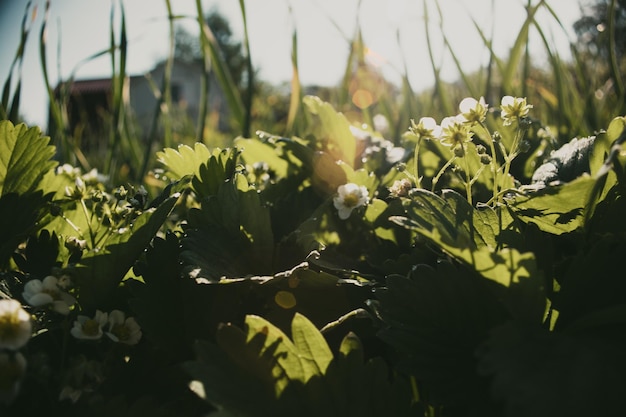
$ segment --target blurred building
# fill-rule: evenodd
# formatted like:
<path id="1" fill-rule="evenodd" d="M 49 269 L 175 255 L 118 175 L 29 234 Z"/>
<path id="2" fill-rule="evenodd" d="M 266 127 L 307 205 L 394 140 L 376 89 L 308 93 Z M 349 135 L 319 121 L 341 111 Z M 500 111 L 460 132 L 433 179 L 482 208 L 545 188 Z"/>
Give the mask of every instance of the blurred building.
<path id="1" fill-rule="evenodd" d="M 95 79 L 81 79 L 59 84 L 55 90 L 55 96 L 65 105 L 67 117 L 65 124 L 66 132 L 79 141 L 81 147 L 88 149 L 101 145 L 100 141 L 107 137 L 111 125 L 113 104 L 113 80 L 109 77 Z M 145 139 L 152 132 L 165 72 L 166 62 L 161 62 L 146 74 L 126 76 L 123 89 L 123 100 L 135 134 Z M 199 64 L 174 60 L 172 67 L 170 89 L 172 108 L 168 110 L 170 115 L 177 119 L 178 125 L 195 125 L 199 114 L 202 86 L 203 69 Z M 208 113 L 212 120 L 217 120 L 217 129 L 226 131 L 229 126 L 227 104 L 222 91 L 214 76 L 210 75 L 210 81 L 208 103 Z M 49 132 L 54 130 L 55 122 L 49 111 Z M 155 134 L 160 135 L 159 123 L 157 124 Z"/>

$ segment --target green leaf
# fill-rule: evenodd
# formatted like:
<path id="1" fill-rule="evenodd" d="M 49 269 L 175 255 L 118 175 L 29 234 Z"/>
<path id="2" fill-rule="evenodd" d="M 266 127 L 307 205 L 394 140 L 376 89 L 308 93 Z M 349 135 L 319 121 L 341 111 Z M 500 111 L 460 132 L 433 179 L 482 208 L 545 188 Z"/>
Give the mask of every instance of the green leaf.
<path id="1" fill-rule="evenodd" d="M 60 252 L 59 240 L 55 232 L 50 233 L 48 230 L 43 230 L 37 235 L 31 235 L 28 240 L 27 244 L 22 253 L 14 253 L 13 258 L 14 262 L 18 265 L 21 271 L 32 274 L 39 277 L 44 277 L 51 274 L 52 268 L 60 266 L 62 264 L 56 260 L 58 259 Z"/>
<path id="2" fill-rule="evenodd" d="M 131 282 L 134 287 L 132 292 L 134 296 L 129 302 L 142 328 L 145 337 L 165 352 L 184 356 L 189 354 L 191 349 L 189 344 L 191 340 L 186 335 L 187 328 L 197 326 L 197 321 L 191 323 L 185 319 L 186 307 L 189 301 L 184 295 L 184 288 L 190 286 L 188 280 L 181 280 L 181 269 L 178 257 L 180 250 L 180 242 L 177 236 L 171 232 L 166 234 L 165 239 L 156 237 L 146 251 L 145 258 L 135 264 L 133 270 L 135 274 L 142 277 L 143 283 L 137 280 Z"/>
<path id="3" fill-rule="evenodd" d="M 566 266 L 561 279 L 559 291 L 553 303 L 553 308 L 558 310 L 558 319 L 555 326 L 555 330 L 561 330 L 582 317 L 595 314 L 602 310 L 626 304 L 626 282 L 622 279 L 623 273 L 623 256 L 626 246 L 623 237 L 623 226 L 619 232 L 607 231 L 603 233 L 602 237 L 588 247 L 586 251 L 577 253 Z M 624 205 L 620 205 L 619 216 L 623 215 Z M 606 214 L 610 217 L 615 212 Z"/>
<path id="4" fill-rule="evenodd" d="M 235 173 L 237 161 L 238 150 L 234 148 L 228 148 L 223 150 L 215 149 L 207 160 L 199 166 L 199 170 L 192 180 L 192 185 L 195 191 L 202 197 L 206 197 L 216 195 L 222 184 L 232 179 Z"/>
<path id="5" fill-rule="evenodd" d="M 0 268 L 4 267 L 11 257 L 16 248 L 30 236 L 37 228 L 38 222 L 42 215 L 45 206 L 50 199 L 50 195 L 44 196 L 41 191 L 33 193 L 23 194 L 10 193 L 0 196 Z"/>
<path id="6" fill-rule="evenodd" d="M 14 125 L 8 120 L 0 121 L 0 195 L 5 195 L 11 193 L 25 193 L 33 191 L 37 188 L 39 182 L 47 172 L 56 166 L 57 162 L 49 160 L 54 156 L 55 148 L 49 145 L 49 137 L 41 136 L 41 131 L 38 127 L 27 128 L 25 124 Z"/>
<path id="7" fill-rule="evenodd" d="M 620 415 L 625 406 L 621 393 L 626 387 L 623 377 L 626 366 L 623 353 L 623 337 L 614 337 L 619 333 L 623 333 L 623 326 L 616 327 L 610 326 L 580 335 L 574 335 L 561 332 L 550 332 L 539 326 L 529 326 L 511 322 L 495 329 L 478 353 L 482 374 L 489 377 L 492 399 L 500 403 L 508 410 L 515 410 L 514 415 L 525 416 L 557 416 Z"/>
<path id="8" fill-rule="evenodd" d="M 424 189 L 417 189 L 412 195 L 412 202 L 408 209 L 408 217 L 400 216 L 393 216 L 390 220 L 416 231 L 422 235 L 431 239 L 445 251 L 452 251 L 455 256 L 459 256 L 467 251 L 472 251 L 485 246 L 492 249 L 496 247 L 496 242 L 499 234 L 510 226 L 512 219 L 499 209 L 495 210 L 487 208 L 476 209 L 471 206 L 464 197 L 452 190 L 444 190 L 441 197 Z M 463 255 L 462 259 L 469 259 L 469 256 Z"/>
<path id="9" fill-rule="evenodd" d="M 180 179 L 186 176 L 199 174 L 200 166 L 208 161 L 213 153 L 203 144 L 197 141 L 192 149 L 189 145 L 179 145 L 177 149 L 167 148 L 162 151 L 157 152 L 157 160 L 165 166 L 169 177 L 174 180 Z"/>
<path id="10" fill-rule="evenodd" d="M 303 316 L 296 315 L 292 322 L 293 342 L 281 331 L 270 322 L 258 316 L 247 316 L 245 332 L 231 325 L 220 325 L 217 337 L 220 350 L 212 343 L 200 342 L 196 345 L 197 360 L 183 364 L 186 372 L 204 385 L 207 400 L 220 410 L 215 416 L 302 416 L 306 417 L 335 416 L 371 417 L 384 415 L 403 416 L 417 415 L 411 401 L 412 395 L 407 379 L 397 376 L 390 382 L 388 367 L 380 357 L 364 363 L 362 346 L 353 333 L 344 339 L 341 353 L 333 358 L 329 348 L 320 332 Z M 315 365 L 310 361 L 313 354 Z"/>
<path id="11" fill-rule="evenodd" d="M 481 279 L 468 268 L 456 266 L 450 262 L 440 261 L 435 268 L 425 265 L 416 265 L 409 276 L 391 275 L 386 279 L 386 288 L 375 293 L 379 302 L 377 310 L 385 325 L 378 336 L 397 351 L 397 367 L 399 371 L 414 375 L 431 404 L 467 406 L 473 401 L 477 402 L 488 398 L 488 393 L 480 386 L 476 368 L 475 350 L 493 327 L 507 320 L 509 316 L 499 301 L 490 290 L 489 283 Z"/>
<path id="12" fill-rule="evenodd" d="M 270 170 L 279 178 L 283 178 L 287 177 L 288 173 L 289 162 L 282 156 L 278 154 L 278 149 L 275 147 L 256 139 L 252 139 L 236 138 L 234 143 L 241 151 L 241 157 L 249 166 L 257 162 L 264 162 L 268 164 Z"/>
<path id="13" fill-rule="evenodd" d="M 153 238 L 169 215 L 181 194 L 175 193 L 165 200 L 157 207 L 150 208 L 139 215 L 130 227 L 119 231 L 108 240 L 106 246 L 100 250 L 87 252 L 82 258 L 76 269 L 76 276 L 80 290 L 80 299 L 81 307 L 86 310 L 104 309 L 112 300 L 111 295 L 123 279 L 129 270 L 148 246 Z"/>
<path id="14" fill-rule="evenodd" d="M 315 116 L 317 120 L 313 134 L 316 138 L 319 144 L 323 146 L 324 151 L 330 154 L 334 161 L 342 161 L 352 167 L 354 165 L 356 152 L 356 141 L 350 130 L 349 123 L 343 114 L 337 113 L 331 105 L 314 96 L 306 96 L 303 100 L 305 107 L 311 115 Z"/>
<path id="15" fill-rule="evenodd" d="M 224 276 L 240 276 L 248 274 L 265 274 L 270 272 L 273 262 L 275 245 L 268 207 L 263 205 L 256 190 L 249 185 L 245 176 L 237 173 L 225 180 L 224 164 L 218 164 L 212 157 L 209 164 L 216 173 L 213 177 L 205 179 L 211 184 L 196 182 L 196 189 L 204 189 L 203 193 L 217 193 L 202 201 L 200 209 L 194 209 L 190 212 L 188 224 L 185 228 L 187 234 L 182 243 L 184 247 L 182 257 L 196 278 L 204 278 L 215 282 Z M 219 182 L 216 178 L 223 178 Z"/>
<path id="16" fill-rule="evenodd" d="M 292 322 L 292 336 L 295 346 L 300 353 L 305 374 L 305 381 L 314 376 L 324 374 L 333 357 L 333 355 L 325 339 L 315 326 L 303 315 L 296 313 Z"/>
<path id="17" fill-rule="evenodd" d="M 534 223 L 543 231 L 557 235 L 574 231 L 583 226 L 584 212 L 590 194 L 596 184 L 597 180 L 588 176 L 583 176 L 566 184 L 554 186 L 547 186 L 535 192 L 516 196 L 507 202 L 512 214 L 523 221 L 529 223 Z"/>
<path id="18" fill-rule="evenodd" d="M 261 271 L 273 263 L 275 246 L 273 233 L 271 225 L 270 214 L 269 208 L 262 204 L 258 193 L 255 188 L 249 186 L 247 181 L 243 175 L 236 175 L 240 223 L 242 231 L 248 236 L 251 245 L 250 252 L 251 261 L 261 266 Z"/>
<path id="19" fill-rule="evenodd" d="M 491 212 L 486 209 L 481 211 L 470 206 L 464 198 L 457 193 L 447 190 L 441 197 L 425 190 L 416 190 L 413 199 L 413 204 L 409 207 L 408 216 L 392 216 L 390 220 L 411 230 L 438 247 L 444 252 L 473 269 L 485 278 L 500 284 L 503 295 L 509 309 L 514 316 L 525 320 L 536 321 L 541 319 L 545 309 L 545 295 L 542 275 L 537 267 L 534 255 L 530 253 L 521 253 L 514 248 L 499 248 L 497 244 L 500 233 L 510 226 L 511 220 L 504 212 Z"/>
<path id="20" fill-rule="evenodd" d="M 245 320 L 247 330 L 245 334 L 240 330 L 231 326 L 223 326 L 218 330 L 217 337 L 218 344 L 231 358 L 243 368 L 248 370 L 259 379 L 274 387 L 274 394 L 277 399 L 291 381 L 305 382 L 313 376 L 320 374 L 319 369 L 304 363 L 312 360 L 310 356 L 304 360 L 297 346 L 279 329 L 266 320 L 258 316 L 248 315 Z M 305 319 L 300 318 L 293 329 L 300 333 L 299 337 L 306 337 L 311 330 L 307 325 L 314 326 Z M 306 340 L 299 340 L 299 345 L 308 348 Z M 317 332 L 323 344 L 326 344 L 318 330 Z M 329 350 L 327 344 L 324 349 Z"/>
<path id="21" fill-rule="evenodd" d="M 612 120 L 606 132 L 599 133 L 596 137 L 590 157 L 590 167 L 592 176 L 599 175 L 604 169 L 605 162 L 610 153 L 613 142 L 619 138 L 626 128 L 626 117 L 619 117 Z"/>

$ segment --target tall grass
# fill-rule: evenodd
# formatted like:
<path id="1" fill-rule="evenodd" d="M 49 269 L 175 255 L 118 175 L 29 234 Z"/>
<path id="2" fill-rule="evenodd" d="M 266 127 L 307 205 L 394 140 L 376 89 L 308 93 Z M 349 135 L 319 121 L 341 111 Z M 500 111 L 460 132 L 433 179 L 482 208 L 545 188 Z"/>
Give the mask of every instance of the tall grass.
<path id="1" fill-rule="evenodd" d="M 4 83 L 0 106 L 0 119 L 5 119 L 16 120 L 19 116 L 19 111 L 21 91 L 21 73 L 24 51 L 30 30 L 28 18 L 30 14 L 31 1 L 28 1 L 22 20 L 20 28 L 20 41 L 14 58 L 10 66 L 7 78 Z M 17 66 L 18 75 L 16 85 L 12 93 L 12 85 L 14 72 Z M 36 16 L 36 9 L 31 13 Z"/>
<path id="2" fill-rule="evenodd" d="M 428 49 L 428 63 L 434 79 L 432 88 L 417 92 L 412 87 L 406 61 L 400 69 L 401 81 L 399 86 L 386 85 L 373 102 L 366 105 L 354 100 L 351 90 L 356 82 L 361 82 L 361 89 L 373 88 L 367 77 L 381 81 L 380 73 L 366 62 L 368 51 L 357 16 L 357 28 L 353 36 L 344 35 L 340 22 L 332 22 L 350 48 L 341 82 L 332 91 L 332 104 L 358 122 L 373 125 L 373 115 L 380 113 L 386 117 L 391 128 L 388 134 L 392 140 L 399 142 L 411 119 L 426 116 L 442 117 L 456 112 L 456 103 L 464 96 L 485 97 L 494 106 L 501 95 L 527 96 L 536 107 L 535 117 L 553 124 L 561 141 L 576 135 L 588 134 L 607 126 L 611 118 L 626 111 L 625 98 L 626 94 L 615 47 L 616 0 L 612 0 L 609 10 L 609 31 L 612 52 L 608 69 L 614 86 L 598 92 L 602 87 L 595 81 L 594 65 L 572 47 L 572 61 L 565 61 L 554 47 L 552 35 L 535 20 L 539 11 L 546 10 L 562 32 L 566 30 L 546 0 L 528 1 L 525 19 L 517 30 L 518 35 L 506 56 L 498 55 L 493 47 L 494 35 L 493 28 L 486 28 L 473 21 L 474 28 L 489 56 L 488 63 L 478 71 L 468 72 L 455 50 L 461 46 L 452 44 L 444 29 L 447 16 L 436 0 L 424 0 L 423 5 L 423 21 L 415 23 L 422 26 Z M 168 52 L 163 79 L 153 84 L 156 101 L 152 126 L 145 141 L 134 132 L 134 123 L 129 111 L 127 62 L 128 44 L 125 11 L 121 0 L 117 9 L 113 3 L 110 16 L 109 49 L 97 52 L 85 61 L 109 54 L 111 62 L 112 95 L 106 156 L 83 154 L 79 139 L 69 128 L 67 109 L 74 74 L 56 89 L 49 77 L 47 54 L 49 46 L 46 39 L 50 1 L 46 3 L 45 16 L 41 25 L 39 49 L 41 72 L 49 97 L 51 122 L 49 129 L 62 161 L 80 165 L 86 169 L 97 165 L 113 178 L 141 182 L 152 167 L 154 150 L 176 145 L 174 115 L 171 94 L 171 83 L 174 49 L 175 20 L 189 17 L 173 16 L 171 0 L 165 0 L 169 30 Z M 192 134 L 196 140 L 210 143 L 215 127 L 210 124 L 207 104 L 211 94 L 218 94 L 209 88 L 211 76 L 215 78 L 226 101 L 233 126 L 231 136 L 251 136 L 253 126 L 275 133 L 298 136 L 303 130 L 306 121 L 302 118 L 302 88 L 299 75 L 297 26 L 292 33 L 292 74 L 290 95 L 283 98 L 287 111 L 284 120 L 253 120 L 256 104 L 263 101 L 254 96 L 265 89 L 257 88 L 262 81 L 256 79 L 251 56 L 245 0 L 239 2 L 244 31 L 243 41 L 247 76 L 243 90 L 234 82 L 215 36 L 206 22 L 201 0 L 196 0 L 196 15 L 192 17 L 197 23 L 203 73 L 199 114 Z M 34 12 L 29 1 L 22 20 L 20 41 L 2 92 L 0 117 L 18 121 L 22 83 L 21 70 L 26 42 L 31 29 L 28 17 Z M 434 36 L 438 34 L 459 75 L 457 83 L 446 83 L 441 76 L 442 66 L 435 57 Z M 548 68 L 533 67 L 531 56 L 541 52 L 548 57 Z M 543 42 L 543 51 L 530 50 L 529 36 L 534 31 Z M 114 30 L 118 11 L 120 20 L 119 33 Z M 398 33 L 397 44 L 404 41 Z"/>

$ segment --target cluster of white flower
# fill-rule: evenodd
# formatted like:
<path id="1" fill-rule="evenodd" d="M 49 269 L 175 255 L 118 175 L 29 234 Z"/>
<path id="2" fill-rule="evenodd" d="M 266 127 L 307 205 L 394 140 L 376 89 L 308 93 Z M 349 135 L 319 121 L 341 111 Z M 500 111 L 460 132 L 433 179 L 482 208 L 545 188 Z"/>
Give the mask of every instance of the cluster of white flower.
<path id="1" fill-rule="evenodd" d="M 73 180 L 79 178 L 86 183 L 89 184 L 106 183 L 109 179 L 109 177 L 98 172 L 96 168 L 91 169 L 88 173 L 83 174 L 80 168 L 71 165 L 66 163 L 57 167 L 56 171 L 56 175 L 64 175 L 68 177 Z"/>
<path id="2" fill-rule="evenodd" d="M 473 132 L 469 129 L 472 124 L 485 122 L 489 107 L 482 96 L 478 99 L 467 97 L 460 102 L 459 107 L 460 112 L 458 115 L 444 118 L 439 126 L 432 117 L 423 117 L 416 123 L 412 120 L 410 130 L 418 139 L 428 139 L 439 140 L 446 146 L 456 147 L 472 140 Z M 501 117 L 505 126 L 511 125 L 515 122 L 528 116 L 529 111 L 534 106 L 527 104 L 526 98 L 522 98 L 510 96 L 504 96 L 501 101 Z"/>
<path id="3" fill-rule="evenodd" d="M 119 310 L 114 310 L 108 314 L 97 309 L 93 318 L 83 315 L 78 315 L 70 332 L 76 339 L 93 340 L 99 340 L 105 333 L 112 341 L 130 345 L 134 345 L 138 343 L 142 335 L 141 329 L 136 320 L 132 317 L 126 318 L 125 313 Z"/>
<path id="4" fill-rule="evenodd" d="M 65 291 L 68 284 L 66 279 L 59 279 L 54 276 L 50 275 L 41 280 L 37 279 L 33 279 L 26 283 L 22 296 L 28 304 L 34 307 L 47 307 L 56 312 L 63 315 L 68 315 L 72 306 L 76 303 L 75 298 Z"/>

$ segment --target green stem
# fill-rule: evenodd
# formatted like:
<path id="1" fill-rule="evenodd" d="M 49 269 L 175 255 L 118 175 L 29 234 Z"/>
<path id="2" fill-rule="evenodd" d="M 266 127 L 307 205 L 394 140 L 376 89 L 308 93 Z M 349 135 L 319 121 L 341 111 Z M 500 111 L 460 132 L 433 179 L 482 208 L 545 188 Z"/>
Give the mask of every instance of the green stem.
<path id="1" fill-rule="evenodd" d="M 473 185 L 478 179 L 485 167 L 485 165 L 482 165 L 478 170 L 472 179 L 471 178 L 470 185 Z"/>
<path id="2" fill-rule="evenodd" d="M 501 180 L 500 189 L 505 189 L 505 182 L 509 176 L 510 168 L 512 162 L 518 154 L 519 145 L 523 137 L 523 131 L 518 127 L 510 151 L 506 153 L 506 149 L 503 147 L 505 151 L 505 156 L 504 169 L 503 176 Z"/>
<path id="3" fill-rule="evenodd" d="M 95 235 L 93 230 L 91 226 L 91 219 L 86 206 L 85 202 L 81 197 L 80 201 L 81 207 L 87 223 L 89 231 L 90 238 L 92 246 L 92 248 L 94 248 L 96 243 L 95 239 Z"/>
<path id="4" fill-rule="evenodd" d="M 469 164 L 468 160 L 465 156 L 464 159 L 465 180 L 465 184 L 468 203 L 473 206 L 472 197 L 472 192 L 471 190 L 472 182 L 470 179 Z"/>
<path id="5" fill-rule="evenodd" d="M 414 167 L 415 171 L 415 182 L 416 188 L 422 188 L 421 181 L 421 179 L 419 175 L 419 154 L 420 140 L 418 140 L 417 145 L 416 143 L 414 155 L 415 161 Z"/>
<path id="6" fill-rule="evenodd" d="M 490 169 L 492 174 L 493 180 L 493 185 L 492 189 L 493 193 L 493 201 L 496 201 L 498 193 L 498 176 L 497 155 L 494 141 L 492 136 L 486 125 L 482 122 L 479 124 L 485 132 L 488 139 L 487 141 L 489 144 L 491 154 L 491 158 Z"/>
<path id="7" fill-rule="evenodd" d="M 433 179 L 431 190 L 433 193 L 440 178 L 443 174 L 450 166 L 456 160 L 456 156 L 454 156 L 449 160 L 448 160 L 446 164 L 442 167 L 438 173 Z"/>
<path id="8" fill-rule="evenodd" d="M 84 236 L 82 232 L 79 227 L 74 224 L 71 220 L 64 215 L 61 215 L 62 219 L 77 233 L 81 239 L 84 239 Z"/>

